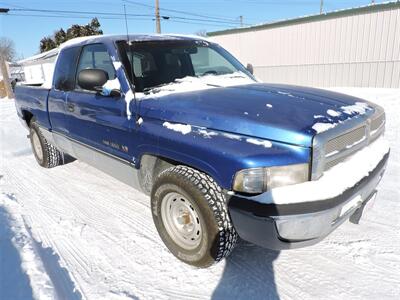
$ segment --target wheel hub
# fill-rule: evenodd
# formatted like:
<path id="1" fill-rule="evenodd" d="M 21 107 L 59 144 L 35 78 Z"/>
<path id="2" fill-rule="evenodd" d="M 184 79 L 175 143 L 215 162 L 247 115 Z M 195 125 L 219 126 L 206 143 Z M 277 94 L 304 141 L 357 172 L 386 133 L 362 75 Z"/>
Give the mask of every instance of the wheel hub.
<path id="1" fill-rule="evenodd" d="M 42 145 L 41 145 L 39 137 L 36 131 L 33 131 L 32 134 L 32 142 L 33 148 L 37 157 L 41 161 L 43 160 L 43 156 Z"/>
<path id="2" fill-rule="evenodd" d="M 190 200 L 178 193 L 169 193 L 162 199 L 161 210 L 161 214 L 163 223 L 170 237 L 182 248 L 190 250 L 195 248 L 201 243 L 201 225 L 199 216 Z"/>

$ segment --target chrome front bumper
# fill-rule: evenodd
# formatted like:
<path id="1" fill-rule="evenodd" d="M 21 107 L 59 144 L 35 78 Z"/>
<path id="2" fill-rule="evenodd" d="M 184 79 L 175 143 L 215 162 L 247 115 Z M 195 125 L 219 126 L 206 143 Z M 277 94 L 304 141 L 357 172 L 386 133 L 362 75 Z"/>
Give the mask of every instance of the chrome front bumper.
<path id="1" fill-rule="evenodd" d="M 228 204 L 230 214 L 234 225 L 240 237 L 245 240 L 263 247 L 278 250 L 302 247 L 314 244 L 320 241 L 341 224 L 353 215 L 362 210 L 366 203 L 376 195 L 375 189 L 382 177 L 385 171 L 389 155 L 388 152 L 370 173 L 359 181 L 352 187 L 346 190 L 341 194 L 335 197 L 318 201 L 287 204 L 282 204 L 266 203 L 264 194 L 252 197 L 234 194 L 230 196 Z"/>

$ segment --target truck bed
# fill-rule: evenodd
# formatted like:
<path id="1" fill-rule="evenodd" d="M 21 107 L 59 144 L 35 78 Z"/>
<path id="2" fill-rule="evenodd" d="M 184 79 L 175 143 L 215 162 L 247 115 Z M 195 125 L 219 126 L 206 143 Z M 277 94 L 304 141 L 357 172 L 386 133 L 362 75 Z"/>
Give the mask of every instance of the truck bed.
<path id="1" fill-rule="evenodd" d="M 34 115 L 39 124 L 46 128 L 50 128 L 49 116 L 48 114 L 47 105 L 48 105 L 47 101 L 50 90 L 45 88 L 34 86 L 28 86 L 18 85 L 15 90 L 16 106 L 17 112 L 19 116 L 25 120 L 29 119 L 29 116 Z"/>

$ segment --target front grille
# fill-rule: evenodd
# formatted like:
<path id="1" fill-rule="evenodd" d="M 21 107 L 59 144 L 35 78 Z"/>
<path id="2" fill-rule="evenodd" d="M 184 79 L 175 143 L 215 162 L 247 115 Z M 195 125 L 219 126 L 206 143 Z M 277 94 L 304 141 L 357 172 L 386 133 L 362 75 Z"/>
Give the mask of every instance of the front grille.
<path id="1" fill-rule="evenodd" d="M 353 118 L 347 121 L 342 124 L 338 124 L 335 128 L 329 130 L 314 137 L 313 146 L 312 179 L 315 180 L 321 177 L 324 172 L 338 164 L 344 161 L 351 156 L 364 147 L 370 144 L 380 137 L 384 133 L 385 127 L 385 116 L 384 111 L 380 108 L 376 106 L 374 114 L 366 114 L 358 118 Z"/>
<path id="2" fill-rule="evenodd" d="M 345 157 L 341 157 L 328 162 L 325 165 L 325 170 L 327 170 L 332 167 L 336 165 L 345 160 L 348 156 L 343 156 Z"/>
<path id="3" fill-rule="evenodd" d="M 355 146 L 365 140 L 366 136 L 366 126 L 362 126 L 360 127 L 355 129 L 349 132 L 334 138 L 328 141 L 325 146 L 325 156 L 328 157 L 334 154 L 350 148 Z"/>
<path id="4" fill-rule="evenodd" d="M 371 121 L 370 129 L 371 133 L 373 133 L 379 129 L 380 129 L 380 127 L 384 125 L 385 119 L 385 115 L 383 112 L 382 114 Z"/>

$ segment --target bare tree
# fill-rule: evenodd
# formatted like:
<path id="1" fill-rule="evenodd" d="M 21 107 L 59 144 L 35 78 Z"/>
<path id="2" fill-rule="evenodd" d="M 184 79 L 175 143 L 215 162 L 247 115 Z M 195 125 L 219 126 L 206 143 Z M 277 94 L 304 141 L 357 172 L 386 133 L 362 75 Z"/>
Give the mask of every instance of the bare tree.
<path id="1" fill-rule="evenodd" d="M 10 39 L 5 37 L 0 37 L 0 55 L 4 60 L 9 61 L 13 61 L 16 55 L 15 46 L 14 42 Z"/>
<path id="2" fill-rule="evenodd" d="M 207 37 L 207 31 L 203 29 L 200 30 L 196 32 L 195 31 L 195 35 L 203 37 Z"/>

